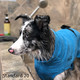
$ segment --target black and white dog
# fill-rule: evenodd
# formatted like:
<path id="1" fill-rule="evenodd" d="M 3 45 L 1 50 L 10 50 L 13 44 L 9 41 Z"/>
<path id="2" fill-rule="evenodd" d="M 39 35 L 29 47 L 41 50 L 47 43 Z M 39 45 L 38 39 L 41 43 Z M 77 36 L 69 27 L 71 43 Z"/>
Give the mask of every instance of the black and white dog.
<path id="1" fill-rule="evenodd" d="M 16 20 L 20 18 L 24 19 L 23 20 L 23 24 L 21 28 L 20 35 L 20 36 L 16 42 L 12 45 L 8 51 L 13 54 L 16 55 L 20 55 L 21 53 L 21 55 L 25 53 L 29 54 L 35 58 L 35 68 L 37 73 L 41 79 L 42 80 L 64 80 L 66 78 L 66 74 L 68 74 L 69 70 L 73 68 L 72 66 L 74 61 L 76 57 L 79 58 L 80 56 L 80 33 L 73 29 L 72 29 L 68 26 L 63 25 L 61 30 L 57 32 L 54 32 L 56 31 L 50 29 L 49 25 L 50 21 L 50 17 L 47 15 L 38 15 L 33 19 L 32 19 L 27 16 L 25 16 L 21 15 L 17 17 Z"/>

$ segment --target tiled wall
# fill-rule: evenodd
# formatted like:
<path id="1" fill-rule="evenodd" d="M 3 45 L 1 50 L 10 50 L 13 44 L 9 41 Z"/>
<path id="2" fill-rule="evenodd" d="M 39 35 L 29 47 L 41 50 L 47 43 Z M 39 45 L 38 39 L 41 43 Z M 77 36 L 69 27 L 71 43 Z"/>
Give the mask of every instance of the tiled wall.
<path id="1" fill-rule="evenodd" d="M 0 33 L 3 33 L 3 26 L 5 15 L 7 12 L 8 14 L 10 19 L 11 25 L 11 31 L 12 35 L 16 36 L 17 35 L 18 35 L 20 27 L 21 27 L 22 21 L 20 20 L 15 21 L 14 19 L 17 18 L 15 17 L 21 14 L 28 14 L 28 15 L 32 13 L 32 11 L 36 8 L 37 4 L 37 0 L 32 1 L 34 0 L 16 0 L 16 2 L 6 1 L 0 1 Z"/>
<path id="2" fill-rule="evenodd" d="M 43 9 L 41 9 L 35 14 L 46 14 L 50 15 L 51 19 L 51 23 L 50 24 L 51 28 L 56 29 L 54 30 L 58 30 L 62 24 L 67 24 L 72 26 L 78 30 L 80 31 L 80 25 L 79 27 L 80 23 L 80 1 L 78 0 L 48 0 L 48 4 L 49 4 L 47 8 Z M 21 14 L 25 14 L 25 13 L 29 15 L 32 13 L 32 12 L 37 6 L 39 2 L 39 0 L 16 0 L 16 2 L 6 1 L 0 1 L 0 33 L 3 33 L 3 27 L 4 19 L 5 15 L 4 14 L 8 13 L 9 15 L 10 20 L 11 24 L 11 35 L 14 36 L 18 36 L 19 30 L 21 26 L 22 22 L 22 20 L 20 19 L 16 21 L 14 20 L 17 15 Z"/>

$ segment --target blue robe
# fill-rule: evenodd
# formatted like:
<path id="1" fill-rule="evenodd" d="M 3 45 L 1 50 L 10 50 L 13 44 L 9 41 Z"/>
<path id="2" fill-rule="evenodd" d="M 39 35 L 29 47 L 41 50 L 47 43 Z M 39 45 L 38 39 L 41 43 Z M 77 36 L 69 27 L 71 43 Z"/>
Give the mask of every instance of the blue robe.
<path id="1" fill-rule="evenodd" d="M 53 80 L 55 76 L 56 76 L 61 73 L 64 72 L 64 71 L 69 69 L 72 68 L 73 61 L 74 61 L 76 57 L 79 58 L 80 58 L 80 33 L 77 31 L 71 28 L 69 29 L 72 29 L 75 33 L 75 34 L 71 31 L 67 29 L 62 29 L 56 32 L 53 30 L 52 31 L 54 32 L 55 38 L 55 47 L 52 57 L 47 61 L 37 61 L 39 60 L 35 59 L 35 68 L 37 73 L 41 79 L 42 80 Z"/>

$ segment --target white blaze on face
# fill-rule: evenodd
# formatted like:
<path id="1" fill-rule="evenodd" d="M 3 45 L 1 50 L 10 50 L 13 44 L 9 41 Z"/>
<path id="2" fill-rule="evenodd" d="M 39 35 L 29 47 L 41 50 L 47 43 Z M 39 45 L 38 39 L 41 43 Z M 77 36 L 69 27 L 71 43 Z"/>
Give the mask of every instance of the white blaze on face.
<path id="1" fill-rule="evenodd" d="M 23 52 L 25 47 L 23 39 L 23 32 L 26 27 L 31 21 L 26 21 L 24 25 L 22 27 L 22 32 L 20 36 L 16 42 L 9 48 L 13 48 L 11 49 L 15 50 L 15 54 L 19 54 Z M 29 31 L 31 30 L 28 25 Z"/>
<path id="2" fill-rule="evenodd" d="M 18 39 L 11 47 L 12 49 L 16 51 L 15 54 L 22 52 L 22 48 L 26 47 L 25 46 L 23 40 L 23 35 L 21 33 L 21 35 Z"/>

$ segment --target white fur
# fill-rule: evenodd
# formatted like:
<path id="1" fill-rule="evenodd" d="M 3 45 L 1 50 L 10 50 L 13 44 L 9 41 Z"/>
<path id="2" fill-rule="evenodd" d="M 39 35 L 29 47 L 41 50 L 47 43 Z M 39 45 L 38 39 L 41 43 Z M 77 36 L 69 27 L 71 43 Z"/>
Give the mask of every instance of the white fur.
<path id="1" fill-rule="evenodd" d="M 32 43 L 35 44 L 36 42 L 36 40 L 32 40 Z"/>
<path id="2" fill-rule="evenodd" d="M 32 28 L 29 26 L 27 26 L 26 29 L 29 33 L 30 32 L 32 31 Z"/>
<path id="3" fill-rule="evenodd" d="M 29 21 L 26 21 L 22 27 L 22 31 L 24 31 L 25 27 L 33 20 Z"/>
<path id="4" fill-rule="evenodd" d="M 65 77 L 65 73 L 63 71 L 62 73 L 58 75 L 53 79 L 56 80 L 63 80 Z"/>
<path id="5" fill-rule="evenodd" d="M 11 47 L 12 49 L 16 50 L 15 54 L 20 54 L 18 53 L 22 52 L 22 48 L 26 47 L 25 46 L 22 38 L 23 35 L 21 33 L 21 35 L 18 39 Z"/>

